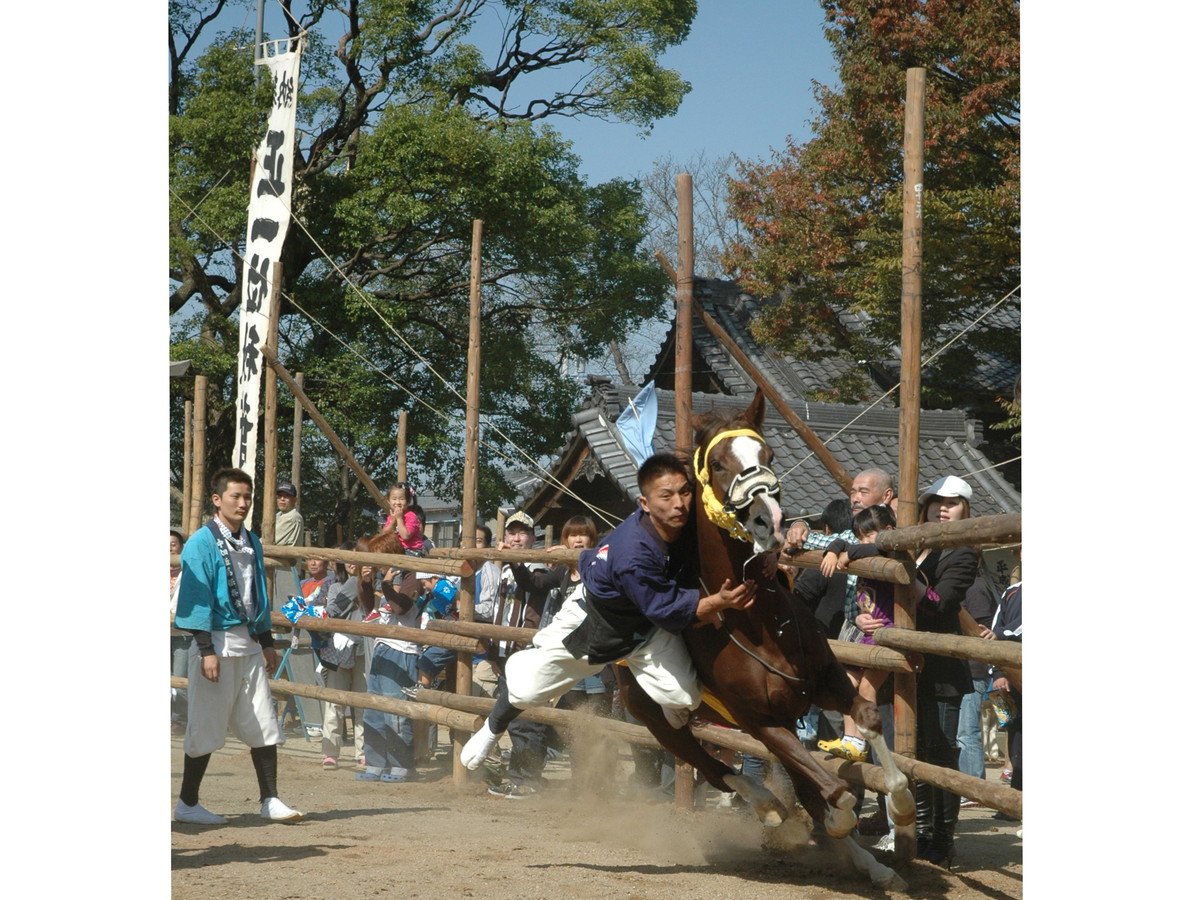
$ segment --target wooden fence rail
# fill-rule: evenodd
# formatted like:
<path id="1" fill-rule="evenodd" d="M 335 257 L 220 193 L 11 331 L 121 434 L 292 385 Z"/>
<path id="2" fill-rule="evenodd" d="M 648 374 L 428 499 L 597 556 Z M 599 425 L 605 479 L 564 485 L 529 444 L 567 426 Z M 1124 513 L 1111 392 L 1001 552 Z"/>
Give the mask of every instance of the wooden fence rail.
<path id="1" fill-rule="evenodd" d="M 477 730 L 494 705 L 494 700 L 426 689 L 419 689 L 415 700 L 402 700 L 361 692 L 343 691 L 283 680 L 271 680 L 271 692 L 276 697 L 300 696 L 361 709 L 372 709 L 434 723 L 466 733 Z M 1019 818 L 1022 814 L 1022 793 L 1007 786 L 975 778 L 954 770 L 895 756 L 896 764 L 906 776 L 933 784 Z M 527 710 L 521 715 L 525 720 L 564 729 L 602 729 L 608 735 L 635 746 L 658 747 L 658 743 L 644 726 L 599 717 L 582 710 L 564 710 L 542 707 Z M 737 730 L 700 723 L 690 727 L 697 738 L 710 744 L 770 760 L 777 760 L 761 742 Z M 818 751 L 812 756 L 823 767 L 854 785 L 877 792 L 886 791 L 882 768 L 873 765 L 849 762 Z M 171 677 L 171 688 L 187 689 L 187 678 Z"/>

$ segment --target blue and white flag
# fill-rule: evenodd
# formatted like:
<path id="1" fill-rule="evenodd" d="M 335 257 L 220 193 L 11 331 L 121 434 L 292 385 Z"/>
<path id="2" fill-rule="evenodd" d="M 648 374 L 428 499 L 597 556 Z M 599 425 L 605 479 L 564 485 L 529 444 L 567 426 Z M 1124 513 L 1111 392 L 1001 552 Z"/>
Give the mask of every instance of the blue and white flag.
<path id="1" fill-rule="evenodd" d="M 649 456 L 654 454 L 653 437 L 657 422 L 657 398 L 655 384 L 652 380 L 629 402 L 629 406 L 622 412 L 616 421 L 616 426 L 623 440 L 627 450 L 639 467 Z"/>

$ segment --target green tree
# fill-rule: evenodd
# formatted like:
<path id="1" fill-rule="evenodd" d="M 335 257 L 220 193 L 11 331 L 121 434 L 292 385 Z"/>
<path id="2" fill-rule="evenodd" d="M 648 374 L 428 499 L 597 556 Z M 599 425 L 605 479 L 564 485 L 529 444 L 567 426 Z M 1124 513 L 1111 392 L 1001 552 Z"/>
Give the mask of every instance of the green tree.
<path id="1" fill-rule="evenodd" d="M 408 463 L 418 492 L 460 496 L 471 229 L 474 218 L 484 224 L 482 414 L 494 424 L 483 431 L 479 502 L 484 510 L 513 494 L 504 472 L 530 464 L 500 433 L 536 460 L 558 447 L 580 393 L 578 384 L 560 374 L 561 356 L 592 356 L 659 308 L 666 278 L 639 247 L 647 220 L 635 180 L 588 185 L 578 172 L 578 160 L 550 124 L 556 116 L 586 115 L 635 123 L 645 129 L 677 108 L 689 85 L 656 59 L 687 36 L 695 0 L 579 0 L 522 3 L 511 0 L 361 0 L 344 4 L 312 0 L 291 31 L 306 29 L 293 188 L 293 219 L 283 254 L 280 357 L 289 370 L 305 373 L 305 389 L 377 484 L 394 476 L 396 412 L 408 409 Z M 194 359 L 193 372 L 209 376 L 209 467 L 225 464 L 232 444 L 235 356 L 249 161 L 264 127 L 271 86 L 252 67 L 252 36 L 242 31 L 208 34 L 226 0 L 180 0 L 171 4 L 170 155 L 170 311 L 175 317 L 172 357 Z M 302 448 L 306 517 L 340 521 L 352 534 L 371 525 L 372 502 L 355 486 L 343 489 L 341 468 L 315 429 Z M 186 382 L 172 385 L 173 462 L 178 463 Z M 282 440 L 279 468 L 290 467 L 290 442 Z"/>
<path id="2" fill-rule="evenodd" d="M 793 144 L 769 161 L 744 166 L 731 193 L 731 205 L 749 235 L 728 254 L 744 285 L 761 296 L 779 293 L 783 301 L 757 324 L 761 340 L 798 356 L 849 354 L 866 361 L 884 381 L 893 376 L 883 366 L 893 356 L 900 332 L 903 117 L 907 68 L 927 69 L 923 195 L 923 356 L 928 356 L 979 314 L 1020 284 L 1019 56 L 1018 3 L 983 0 L 824 0 L 828 37 L 839 65 L 840 87 L 816 87 L 820 110 L 810 142 Z M 984 358 L 1019 359 L 1016 298 L 985 319 L 922 373 L 926 407 L 971 406 L 991 422 L 1005 415 L 992 397 L 964 396 L 962 375 Z M 839 384 L 828 398 L 855 401 L 866 397 L 866 379 L 861 374 Z M 846 311 L 856 312 L 862 330 L 848 329 Z"/>

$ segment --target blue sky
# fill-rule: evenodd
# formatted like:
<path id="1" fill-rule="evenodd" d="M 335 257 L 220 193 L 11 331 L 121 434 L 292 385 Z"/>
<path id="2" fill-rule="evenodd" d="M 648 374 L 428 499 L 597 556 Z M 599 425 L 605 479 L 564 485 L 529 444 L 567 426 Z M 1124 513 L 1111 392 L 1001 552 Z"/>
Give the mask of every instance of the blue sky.
<path id="1" fill-rule="evenodd" d="M 657 121 L 649 137 L 640 137 L 635 126 L 583 117 L 551 119 L 553 126 L 573 143 L 574 152 L 581 158 L 581 170 L 591 183 L 648 172 L 656 159 L 669 154 L 682 163 L 703 150 L 710 160 L 732 152 L 744 159 L 766 159 L 773 149 L 783 149 L 789 134 L 801 143 L 810 136 L 809 123 L 815 111 L 811 82 L 835 83 L 833 58 L 823 33 L 823 13 L 816 0 L 701 0 L 687 41 L 664 54 L 661 64 L 677 70 L 693 86 L 675 116 Z M 236 6 L 219 19 L 221 28 L 254 27 L 254 2 L 248 10 Z M 285 18 L 276 3 L 267 2 L 264 17 L 266 33 L 281 35 Z M 487 29 L 490 23 L 485 19 L 477 27 Z M 481 36 L 480 47 L 488 46 Z"/>
<path id="2" fill-rule="evenodd" d="M 744 159 L 767 159 L 772 149 L 783 150 L 789 134 L 799 143 L 811 136 L 809 124 L 816 111 L 811 82 L 836 83 L 833 57 L 823 33 L 823 13 L 816 0 L 701 0 L 687 41 L 664 54 L 663 65 L 677 70 L 693 86 L 675 116 L 658 121 L 649 137 L 640 139 L 634 126 L 583 119 L 561 121 L 555 126 L 573 142 L 584 172 L 592 182 L 649 171 L 655 159 L 670 154 L 681 163 L 702 150 L 711 160 L 731 152 Z"/>

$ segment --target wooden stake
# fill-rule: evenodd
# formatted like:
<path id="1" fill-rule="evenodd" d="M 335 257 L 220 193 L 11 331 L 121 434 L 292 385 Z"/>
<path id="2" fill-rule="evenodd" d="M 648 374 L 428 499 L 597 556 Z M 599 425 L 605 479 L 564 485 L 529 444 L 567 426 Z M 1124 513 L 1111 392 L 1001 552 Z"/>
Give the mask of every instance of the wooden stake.
<path id="1" fill-rule="evenodd" d="M 407 432 L 407 411 L 399 411 L 397 435 L 397 482 L 407 482 L 407 463 L 406 454 Z"/>
<path id="2" fill-rule="evenodd" d="M 201 525 L 203 514 L 203 505 L 207 498 L 205 487 L 205 448 L 207 416 L 207 377 L 202 375 L 195 376 L 193 408 L 194 412 L 194 431 L 193 435 L 191 507 L 188 520 L 188 535 L 194 533 Z"/>
<path id="3" fill-rule="evenodd" d="M 303 405 L 308 414 L 330 441 L 335 450 L 351 469 L 362 484 L 379 504 L 381 509 L 387 509 L 386 498 L 375 485 L 316 407 L 271 351 L 264 348 L 264 358 L 267 363 L 289 387 L 297 401 Z"/>
<path id="4" fill-rule="evenodd" d="M 679 270 L 676 282 L 677 315 L 675 367 L 676 453 L 690 462 L 693 446 L 691 419 L 692 409 L 691 397 L 692 387 L 692 322 L 694 274 L 693 213 L 693 187 L 691 174 L 681 173 L 676 176 L 678 212 L 678 254 Z M 677 799 L 680 788 L 677 778 Z"/>
<path id="5" fill-rule="evenodd" d="M 183 498 L 181 511 L 180 526 L 185 532 L 185 539 L 189 534 L 188 530 L 191 515 L 192 481 L 192 448 L 191 444 L 193 425 L 192 421 L 193 413 L 193 404 L 191 400 L 186 400 L 184 414 L 183 457 L 181 476 Z"/>
<path id="6" fill-rule="evenodd" d="M 475 524 L 477 520 L 477 497 L 479 442 L 479 417 L 481 346 L 481 269 L 483 221 L 476 218 L 473 223 L 470 268 L 469 322 L 467 369 L 466 421 L 461 543 L 462 549 L 473 549 L 475 545 Z M 473 574 L 460 579 L 459 621 L 473 622 L 476 584 Z M 455 679 L 455 693 L 466 696 L 472 694 L 473 660 L 469 654 L 459 654 Z M 453 782 L 462 786 L 468 782 L 469 774 L 459 759 L 463 740 L 461 734 L 452 734 L 453 762 Z"/>
<path id="7" fill-rule="evenodd" d="M 294 412 L 292 444 L 291 482 L 297 486 L 298 490 L 301 483 L 301 445 L 303 414 L 303 407 L 294 397 Z M 297 372 L 295 378 L 297 386 L 303 391 L 304 376 L 302 372 Z"/>
<path id="8" fill-rule="evenodd" d="M 900 461 L 898 527 L 917 525 L 919 449 L 922 331 L 922 259 L 923 135 L 925 84 L 925 68 L 909 68 L 907 72 L 907 97 L 905 107 L 902 248 L 900 408 L 899 453 Z"/>
<path id="9" fill-rule="evenodd" d="M 676 286 L 677 309 L 675 373 L 676 452 L 683 460 L 690 461 L 693 447 L 691 394 L 693 369 L 692 350 L 692 326 L 694 279 L 693 186 L 691 174 L 681 173 L 676 176 L 678 212 L 678 256 L 679 270 Z M 690 809 L 694 808 L 694 768 L 676 759 L 675 796 L 676 805 Z"/>
<path id="10" fill-rule="evenodd" d="M 461 547 L 468 550 L 475 548 L 475 527 L 478 515 L 479 412 L 481 352 L 481 266 L 483 221 L 476 219 L 473 223 L 472 244 L 470 263 L 469 328 L 467 366 L 466 418 Z M 467 604 L 460 603 L 460 621 L 474 621 L 474 602 Z M 473 578 L 470 589 L 472 596 L 474 592 Z"/>
<path id="11" fill-rule="evenodd" d="M 921 307 L 923 135 L 925 76 L 924 68 L 909 68 L 907 72 L 904 137 L 904 170 L 902 244 L 900 417 L 899 440 L 899 493 L 898 524 L 902 527 L 915 525 L 919 455 L 921 336 Z M 916 677 L 905 673 L 896 673 L 894 684 L 894 737 L 896 753 L 903 757 L 915 757 L 917 748 L 916 721 Z M 895 621 L 898 628 L 915 628 L 915 601 L 905 596 L 895 604 Z M 917 851 L 907 830 L 897 830 L 896 846 L 897 857 L 903 861 L 911 860 Z"/>

